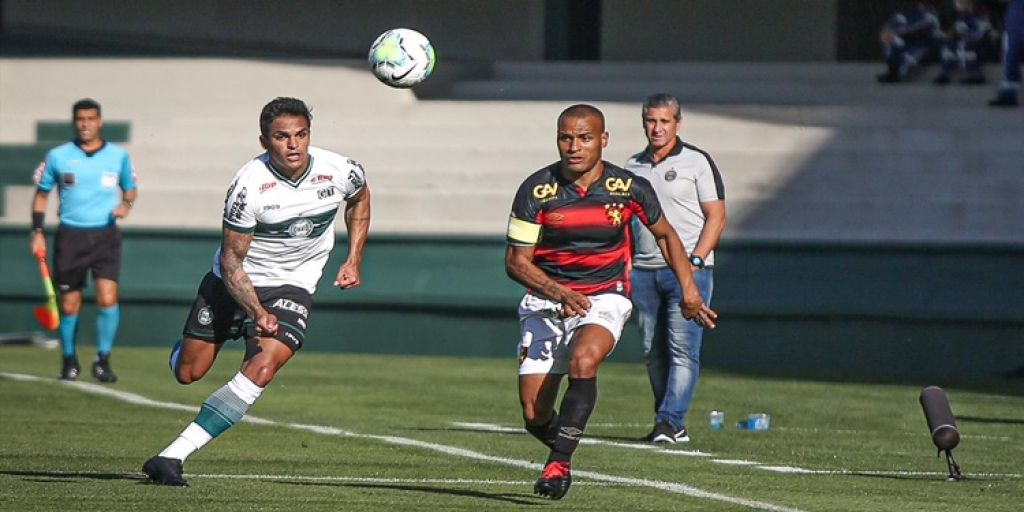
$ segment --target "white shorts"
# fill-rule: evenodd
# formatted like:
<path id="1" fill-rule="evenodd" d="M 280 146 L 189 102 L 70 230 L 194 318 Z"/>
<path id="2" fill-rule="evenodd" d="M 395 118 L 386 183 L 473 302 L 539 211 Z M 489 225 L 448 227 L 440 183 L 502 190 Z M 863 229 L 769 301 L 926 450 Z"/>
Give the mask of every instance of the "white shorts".
<path id="1" fill-rule="evenodd" d="M 570 341 L 575 330 L 584 325 L 593 324 L 602 326 L 610 332 L 617 344 L 625 324 L 632 312 L 632 303 L 627 297 L 612 293 L 589 296 L 591 307 L 586 315 L 563 318 L 559 316 L 561 304 L 557 302 L 528 293 L 521 300 L 518 311 L 520 319 L 519 374 L 567 374 L 570 355 Z"/>

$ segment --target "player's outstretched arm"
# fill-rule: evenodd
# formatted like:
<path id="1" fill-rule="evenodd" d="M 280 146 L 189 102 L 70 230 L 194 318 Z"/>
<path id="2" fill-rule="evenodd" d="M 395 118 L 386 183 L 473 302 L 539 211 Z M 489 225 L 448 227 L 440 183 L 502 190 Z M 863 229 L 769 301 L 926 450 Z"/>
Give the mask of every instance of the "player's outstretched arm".
<path id="1" fill-rule="evenodd" d="M 334 284 L 342 289 L 348 289 L 359 285 L 361 280 L 359 268 L 371 218 L 370 193 L 368 185 L 364 185 L 361 190 L 346 201 L 344 216 L 348 237 L 348 252 L 346 260 L 339 269 Z"/>
<path id="2" fill-rule="evenodd" d="M 662 216 L 654 224 L 647 226 L 650 231 L 655 237 L 666 261 L 678 280 L 682 291 L 682 300 L 680 304 L 684 318 L 695 320 L 699 325 L 712 328 L 716 326 L 714 320 L 718 315 L 704 303 L 694 282 L 688 256 L 675 231 Z"/>
<path id="3" fill-rule="evenodd" d="M 268 313 L 261 305 L 252 283 L 242 265 L 253 237 L 253 233 L 240 233 L 224 227 L 222 231 L 222 244 L 219 262 L 222 278 L 228 291 L 235 300 L 256 323 L 258 336 L 271 336 L 277 333 L 278 326 L 276 316 Z"/>

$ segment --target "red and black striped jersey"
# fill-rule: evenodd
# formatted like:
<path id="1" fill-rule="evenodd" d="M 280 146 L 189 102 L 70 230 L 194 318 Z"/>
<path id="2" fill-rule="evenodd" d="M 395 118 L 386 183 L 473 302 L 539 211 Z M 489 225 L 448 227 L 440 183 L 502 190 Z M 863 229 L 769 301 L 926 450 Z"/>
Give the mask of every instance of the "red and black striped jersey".
<path id="1" fill-rule="evenodd" d="M 655 192 L 647 180 L 605 161 L 602 177 L 585 190 L 565 178 L 559 161 L 532 174 L 520 186 L 514 199 L 507 235 L 507 243 L 515 245 L 535 245 L 534 263 L 555 281 L 575 291 L 588 295 L 611 292 L 629 296 L 628 270 L 631 254 L 628 224 L 634 215 L 646 226 L 660 219 L 662 212 Z"/>

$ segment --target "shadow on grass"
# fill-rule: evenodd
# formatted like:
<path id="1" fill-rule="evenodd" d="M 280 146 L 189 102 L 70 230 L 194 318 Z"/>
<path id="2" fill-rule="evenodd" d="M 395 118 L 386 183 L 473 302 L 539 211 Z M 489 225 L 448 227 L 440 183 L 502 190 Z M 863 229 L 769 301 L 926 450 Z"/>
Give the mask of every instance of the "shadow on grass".
<path id="1" fill-rule="evenodd" d="M 0 470 L 0 475 L 21 476 L 42 482 L 66 481 L 78 479 L 91 480 L 124 480 L 144 482 L 148 482 L 150 479 L 139 473 L 116 473 L 94 472 L 62 471 L 37 471 L 15 470 Z"/>
<path id="2" fill-rule="evenodd" d="M 1024 419 L 994 418 L 971 416 L 955 416 L 955 419 L 959 422 L 990 423 L 988 424 L 1009 424 L 1024 425 Z"/>
<path id="3" fill-rule="evenodd" d="M 682 449 L 686 449 L 688 445 L 685 443 L 676 444 L 668 443 L 652 443 L 648 432 L 638 435 L 633 436 L 611 435 L 605 435 L 588 432 L 584 435 L 586 439 L 600 440 L 607 442 L 618 443 L 639 444 L 645 447 L 669 449 L 673 446 Z M 524 436 L 528 435 L 525 430 L 519 431 L 493 430 L 469 427 L 452 426 L 439 428 L 417 427 L 409 428 L 410 431 L 429 431 L 436 432 L 453 431 L 479 434 L 489 436 L 499 435 L 506 436 Z"/>
<path id="4" fill-rule="evenodd" d="M 417 492 L 485 499 L 522 505 L 531 505 L 536 506 L 549 500 L 539 498 L 525 499 L 519 495 L 488 493 L 474 490 L 430 487 L 424 486 L 397 484 L 348 483 L 299 482 L 277 482 L 278 484 L 287 485 L 314 486 L 338 486 L 360 488 Z"/>

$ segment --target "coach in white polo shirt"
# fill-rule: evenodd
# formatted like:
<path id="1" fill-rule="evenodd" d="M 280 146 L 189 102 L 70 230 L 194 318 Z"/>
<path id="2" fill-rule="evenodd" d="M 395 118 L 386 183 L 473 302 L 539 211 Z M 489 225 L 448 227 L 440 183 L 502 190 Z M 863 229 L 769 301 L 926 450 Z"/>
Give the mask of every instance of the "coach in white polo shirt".
<path id="1" fill-rule="evenodd" d="M 654 94 L 642 106 L 643 125 L 648 144 L 645 149 L 629 158 L 626 169 L 650 181 L 657 194 L 666 218 L 677 233 L 690 257 L 694 280 L 705 303 L 710 304 L 713 287 L 714 248 L 726 223 L 723 181 L 716 165 L 708 153 L 681 140 L 677 135 L 682 120 L 679 101 L 670 94 Z M 664 260 L 654 238 L 647 229 L 633 223 L 635 245 L 631 281 L 633 285 L 631 297 L 638 315 L 645 360 L 655 400 L 655 426 L 648 439 L 654 442 L 689 442 L 685 421 L 699 372 L 702 329 L 697 323 L 684 319 L 679 306 L 681 292 L 676 279 Z"/>

